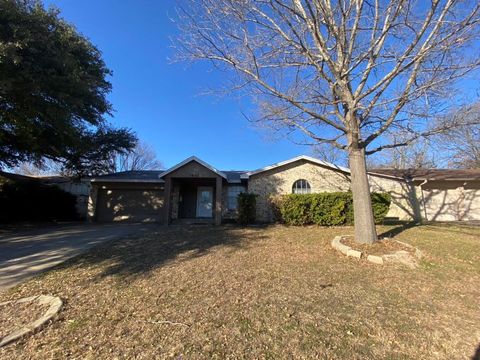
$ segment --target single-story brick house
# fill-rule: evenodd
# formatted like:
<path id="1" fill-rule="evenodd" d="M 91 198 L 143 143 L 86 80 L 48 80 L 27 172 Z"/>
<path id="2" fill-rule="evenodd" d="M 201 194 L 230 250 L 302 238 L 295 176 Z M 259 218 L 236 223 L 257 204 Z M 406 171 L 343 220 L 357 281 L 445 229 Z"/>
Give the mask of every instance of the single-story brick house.
<path id="1" fill-rule="evenodd" d="M 129 171 L 95 177 L 91 181 L 91 191 L 89 201 L 89 215 L 91 220 L 103 222 L 112 221 L 154 221 L 166 224 L 187 222 L 210 222 L 218 224 L 236 217 L 237 195 L 241 192 L 249 192 L 257 194 L 257 221 L 262 222 L 269 222 L 273 220 L 271 201 L 272 196 L 294 193 L 308 193 L 346 191 L 350 190 L 350 176 L 349 169 L 307 156 L 300 156 L 253 171 L 220 171 L 199 158 L 192 156 L 167 170 L 149 171 Z M 372 192 L 389 192 L 393 200 L 387 216 L 403 220 L 420 219 L 445 221 L 480 220 L 480 170 L 438 170 L 404 171 L 385 169 L 376 169 L 368 172 Z"/>

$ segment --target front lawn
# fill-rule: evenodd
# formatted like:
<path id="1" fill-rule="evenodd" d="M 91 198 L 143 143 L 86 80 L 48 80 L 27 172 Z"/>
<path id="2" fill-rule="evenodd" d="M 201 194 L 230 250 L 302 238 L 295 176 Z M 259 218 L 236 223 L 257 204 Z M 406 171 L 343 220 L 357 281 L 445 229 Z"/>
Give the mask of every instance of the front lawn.
<path id="1" fill-rule="evenodd" d="M 60 319 L 32 337 L 0 349 L 1 359 L 60 358 L 96 359 L 101 358 L 172 358 L 177 359 L 206 358 L 261 358 L 270 359 L 293 358 L 363 359 L 367 358 L 456 359 L 472 357 L 480 344 L 480 228 L 454 225 L 425 225 L 394 232 L 397 238 L 420 248 L 427 255 L 416 270 L 394 265 L 381 266 L 345 257 L 332 249 L 329 244 L 334 235 L 353 234 L 353 228 L 285 227 L 281 226 L 241 228 L 231 226 L 161 227 L 144 238 L 133 237 L 104 245 L 55 269 L 1 294 L 0 302 L 25 296 L 40 294 L 58 295 L 66 301 Z M 380 227 L 379 233 L 392 228 Z"/>

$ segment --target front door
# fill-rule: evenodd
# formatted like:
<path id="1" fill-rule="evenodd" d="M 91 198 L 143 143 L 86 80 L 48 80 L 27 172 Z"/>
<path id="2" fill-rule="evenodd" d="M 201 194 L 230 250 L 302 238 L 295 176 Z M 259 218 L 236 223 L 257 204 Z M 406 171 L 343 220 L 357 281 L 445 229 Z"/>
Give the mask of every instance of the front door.
<path id="1" fill-rule="evenodd" d="M 196 218 L 209 218 L 213 217 L 213 187 L 203 186 L 199 186 L 197 190 L 197 201 Z"/>

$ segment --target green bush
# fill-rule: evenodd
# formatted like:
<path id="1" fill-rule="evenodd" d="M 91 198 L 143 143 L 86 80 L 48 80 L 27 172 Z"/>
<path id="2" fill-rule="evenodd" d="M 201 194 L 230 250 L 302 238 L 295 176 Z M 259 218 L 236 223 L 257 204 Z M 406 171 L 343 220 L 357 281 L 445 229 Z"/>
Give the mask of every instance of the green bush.
<path id="1" fill-rule="evenodd" d="M 250 193 L 240 193 L 238 196 L 238 222 L 242 224 L 247 224 L 254 223 L 256 218 L 256 199 L 257 195 Z"/>
<path id="2" fill-rule="evenodd" d="M 311 196 L 309 195 L 292 194 L 282 197 L 279 204 L 280 211 L 281 217 L 281 221 L 289 225 L 306 225 L 312 222 L 310 210 L 311 206 Z"/>
<path id="3" fill-rule="evenodd" d="M 292 194 L 283 196 L 275 201 L 274 205 L 280 215 L 280 221 L 288 225 L 303 225 L 314 224 L 324 226 L 331 226 L 349 224 L 353 224 L 353 202 L 351 192 L 335 192 L 333 193 L 301 194 Z M 380 224 L 388 212 L 391 200 L 390 195 L 386 194 L 372 193 L 372 200 L 375 222 Z"/>
<path id="4" fill-rule="evenodd" d="M 390 194 L 384 193 L 371 193 L 372 200 L 372 204 L 375 222 L 376 224 L 382 223 L 389 210 L 391 202 L 391 198 Z"/>

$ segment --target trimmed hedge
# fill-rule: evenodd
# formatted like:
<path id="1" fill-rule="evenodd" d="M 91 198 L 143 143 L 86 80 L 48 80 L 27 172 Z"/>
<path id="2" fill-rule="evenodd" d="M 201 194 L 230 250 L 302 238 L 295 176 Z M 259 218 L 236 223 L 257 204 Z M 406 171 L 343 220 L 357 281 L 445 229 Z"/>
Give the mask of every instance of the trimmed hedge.
<path id="1" fill-rule="evenodd" d="M 250 224 L 255 222 L 256 218 L 256 201 L 257 195 L 252 193 L 240 193 L 238 196 L 238 222 L 241 224 Z"/>
<path id="2" fill-rule="evenodd" d="M 274 213 L 278 214 L 280 221 L 288 225 L 295 225 L 299 226 L 313 224 L 324 226 L 333 226 L 338 225 L 353 224 L 353 201 L 351 192 L 338 192 L 328 193 L 307 194 L 292 194 L 279 197 L 273 201 L 274 207 Z M 389 194 L 379 193 L 371 193 L 375 223 L 381 223 L 388 212 L 391 202 L 391 198 Z"/>
<path id="3" fill-rule="evenodd" d="M 22 221 L 67 221 L 78 220 L 79 217 L 76 210 L 76 196 L 66 192 L 55 186 L 44 185 L 36 181 L 16 182 L 7 181 L 0 184 L 0 223 L 8 223 Z"/>

